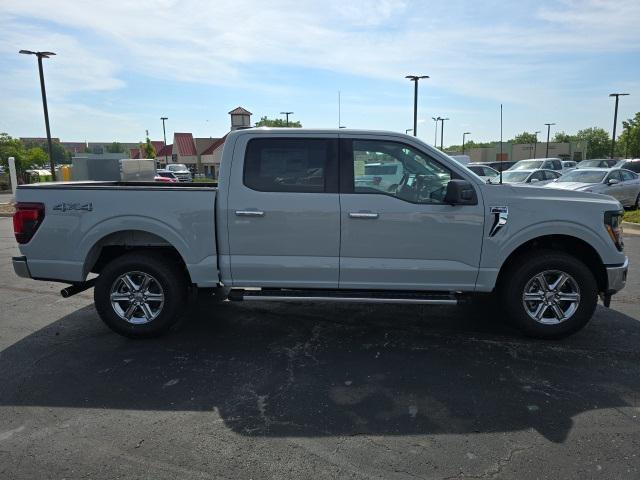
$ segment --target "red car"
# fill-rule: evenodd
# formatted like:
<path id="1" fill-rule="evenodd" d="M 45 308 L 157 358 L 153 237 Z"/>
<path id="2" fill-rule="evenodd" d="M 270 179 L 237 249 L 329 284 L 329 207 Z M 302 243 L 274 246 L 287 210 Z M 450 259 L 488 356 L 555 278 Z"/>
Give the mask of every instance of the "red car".
<path id="1" fill-rule="evenodd" d="M 171 183 L 175 183 L 179 182 L 179 180 L 175 175 L 174 173 L 164 170 L 157 170 L 155 178 L 154 176 L 154 181 L 159 182 Z"/>

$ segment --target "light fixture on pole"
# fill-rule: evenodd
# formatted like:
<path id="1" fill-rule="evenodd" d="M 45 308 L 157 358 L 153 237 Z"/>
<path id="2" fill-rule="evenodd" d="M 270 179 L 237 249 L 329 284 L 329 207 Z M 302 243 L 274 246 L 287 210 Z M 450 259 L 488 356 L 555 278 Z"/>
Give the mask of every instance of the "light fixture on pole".
<path id="1" fill-rule="evenodd" d="M 463 133 L 462 148 L 462 152 L 463 156 L 465 152 L 465 139 L 466 135 L 468 135 L 472 133 L 470 132 L 465 132 Z"/>
<path id="2" fill-rule="evenodd" d="M 615 101 L 614 120 L 613 129 L 612 142 L 610 158 L 614 157 L 615 150 L 616 130 L 617 122 L 617 118 L 619 99 L 620 96 L 628 96 L 628 93 L 613 93 L 608 96 L 615 97 Z"/>
<path id="3" fill-rule="evenodd" d="M 547 138 L 546 147 L 546 151 L 545 158 L 549 158 L 549 149 L 550 131 L 550 127 L 556 124 L 554 123 L 546 123 L 544 124 L 548 127 Z"/>
<path id="4" fill-rule="evenodd" d="M 287 111 L 289 112 L 280 112 L 281 115 L 285 115 L 286 117 L 286 127 L 289 127 L 289 115 L 291 115 L 295 112 Z"/>
<path id="5" fill-rule="evenodd" d="M 443 150 L 443 137 L 444 125 L 444 121 L 450 120 L 449 119 L 448 117 L 446 118 L 439 117 L 439 119 L 441 123 L 441 139 L 440 148 L 442 152 Z"/>
<path id="6" fill-rule="evenodd" d="M 168 117 L 160 117 L 160 118 L 162 122 L 163 128 L 165 156 L 165 169 L 168 162 L 168 158 L 166 150 L 167 141 L 166 140 L 166 136 L 165 121 L 168 120 Z"/>
<path id="7" fill-rule="evenodd" d="M 417 136 L 417 116 L 418 94 L 418 84 L 419 80 L 429 78 L 429 76 L 424 75 L 420 76 L 414 75 L 408 75 L 404 77 L 415 83 L 414 84 L 414 113 L 413 132 L 414 136 Z"/>
<path id="8" fill-rule="evenodd" d="M 40 81 L 45 121 L 46 133 L 47 135 L 48 149 L 52 179 L 54 181 L 56 180 L 55 165 L 53 157 L 52 144 L 49 121 L 48 110 L 45 86 L 43 71 L 42 59 L 57 55 L 53 52 L 38 52 L 27 50 L 20 50 L 19 54 L 35 55 L 38 60 L 38 64 Z"/>

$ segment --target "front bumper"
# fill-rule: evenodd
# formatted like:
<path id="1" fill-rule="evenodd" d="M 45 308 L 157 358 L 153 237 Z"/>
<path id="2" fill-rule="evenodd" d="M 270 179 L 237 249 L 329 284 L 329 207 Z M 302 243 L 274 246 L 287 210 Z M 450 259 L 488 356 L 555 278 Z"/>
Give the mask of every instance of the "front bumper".
<path id="1" fill-rule="evenodd" d="M 608 289 L 607 293 L 612 294 L 617 292 L 621 290 L 625 287 L 626 283 L 629 262 L 626 256 L 623 265 L 611 266 L 606 267 L 608 282 Z"/>
<path id="2" fill-rule="evenodd" d="M 16 274 L 20 277 L 25 278 L 32 278 L 28 267 L 27 260 L 25 256 L 21 256 L 19 257 L 12 257 L 12 261 L 14 270 Z"/>

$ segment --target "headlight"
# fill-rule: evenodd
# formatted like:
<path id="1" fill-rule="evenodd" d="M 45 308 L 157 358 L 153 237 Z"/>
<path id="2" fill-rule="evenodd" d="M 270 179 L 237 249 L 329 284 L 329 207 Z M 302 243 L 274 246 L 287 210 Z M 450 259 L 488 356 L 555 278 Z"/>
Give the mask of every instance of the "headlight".
<path id="1" fill-rule="evenodd" d="M 615 245 L 618 250 L 622 252 L 624 245 L 622 236 L 623 232 L 622 225 L 623 210 L 617 210 L 615 211 L 609 211 L 605 212 L 604 217 L 604 223 L 608 233 Z"/>

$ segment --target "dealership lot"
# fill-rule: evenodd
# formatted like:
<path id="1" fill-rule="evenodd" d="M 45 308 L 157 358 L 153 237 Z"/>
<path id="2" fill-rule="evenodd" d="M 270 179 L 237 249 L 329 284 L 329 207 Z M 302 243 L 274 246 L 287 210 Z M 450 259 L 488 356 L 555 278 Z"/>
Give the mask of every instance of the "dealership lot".
<path id="1" fill-rule="evenodd" d="M 640 236 L 627 235 L 625 241 L 632 264 L 628 287 L 613 299 L 611 310 L 599 307 L 591 324 L 576 336 L 557 342 L 531 341 L 502 323 L 488 307 L 442 307 L 311 304 L 223 303 L 201 300 L 191 308 L 189 319 L 180 330 L 158 340 L 132 341 L 111 333 L 96 317 L 90 291 L 65 300 L 58 295 L 60 284 L 38 283 L 14 276 L 9 258 L 17 253 L 8 217 L 0 220 L 0 478 L 213 478 L 463 478 L 467 477 L 568 478 L 638 478 L 640 471 Z"/>

